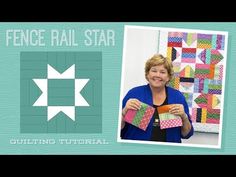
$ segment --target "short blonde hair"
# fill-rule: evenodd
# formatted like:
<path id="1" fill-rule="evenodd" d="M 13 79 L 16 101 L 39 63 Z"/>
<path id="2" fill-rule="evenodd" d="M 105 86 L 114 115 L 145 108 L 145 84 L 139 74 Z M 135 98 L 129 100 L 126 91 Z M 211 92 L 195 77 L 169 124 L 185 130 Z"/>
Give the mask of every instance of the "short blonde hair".
<path id="1" fill-rule="evenodd" d="M 155 54 L 155 55 L 146 61 L 145 68 L 145 76 L 148 81 L 147 76 L 151 68 L 154 66 L 164 65 L 164 68 L 167 70 L 170 80 L 172 79 L 174 74 L 173 67 L 171 60 L 169 58 L 162 56 L 164 55 L 159 54 Z"/>

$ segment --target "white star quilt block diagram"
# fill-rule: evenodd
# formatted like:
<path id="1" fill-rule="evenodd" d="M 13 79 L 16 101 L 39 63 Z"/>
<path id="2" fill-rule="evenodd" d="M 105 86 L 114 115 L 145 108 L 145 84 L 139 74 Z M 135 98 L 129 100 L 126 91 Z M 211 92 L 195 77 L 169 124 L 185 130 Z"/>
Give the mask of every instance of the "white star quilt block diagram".
<path id="1" fill-rule="evenodd" d="M 21 132 L 24 133 L 101 133 L 102 129 L 102 56 L 101 52 L 21 52 L 21 123 Z"/>

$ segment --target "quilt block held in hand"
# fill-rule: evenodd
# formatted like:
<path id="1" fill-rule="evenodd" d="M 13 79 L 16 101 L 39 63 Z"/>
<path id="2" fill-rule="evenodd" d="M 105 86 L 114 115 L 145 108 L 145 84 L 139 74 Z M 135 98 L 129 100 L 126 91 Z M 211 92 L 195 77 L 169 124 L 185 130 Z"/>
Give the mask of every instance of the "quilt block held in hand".
<path id="1" fill-rule="evenodd" d="M 176 127 L 182 126 L 182 119 L 180 117 L 173 114 L 170 114 L 169 111 L 171 107 L 170 105 L 163 105 L 165 106 L 161 106 L 157 108 L 158 110 L 160 122 L 160 129 L 164 129 Z"/>
<path id="2" fill-rule="evenodd" d="M 124 115 L 124 120 L 129 123 L 145 131 L 155 111 L 156 110 L 152 107 L 144 103 L 141 103 L 141 108 L 138 110 L 131 110 L 133 109 L 128 110 L 125 116 Z"/>

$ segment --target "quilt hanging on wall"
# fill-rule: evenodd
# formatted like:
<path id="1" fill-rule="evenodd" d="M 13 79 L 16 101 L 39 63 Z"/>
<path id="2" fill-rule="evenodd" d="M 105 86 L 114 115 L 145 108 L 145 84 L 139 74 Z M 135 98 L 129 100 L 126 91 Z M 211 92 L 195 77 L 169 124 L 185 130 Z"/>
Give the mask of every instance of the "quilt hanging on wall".
<path id="1" fill-rule="evenodd" d="M 159 47 L 158 51 L 169 58 L 172 62 L 174 67 L 174 77 L 168 85 L 181 91 L 185 97 L 188 104 L 191 117 L 195 131 L 206 132 L 211 132 L 218 133 L 222 124 L 224 96 L 224 92 L 226 68 L 226 59 L 227 49 L 228 33 L 224 32 L 177 29 L 159 30 Z"/>

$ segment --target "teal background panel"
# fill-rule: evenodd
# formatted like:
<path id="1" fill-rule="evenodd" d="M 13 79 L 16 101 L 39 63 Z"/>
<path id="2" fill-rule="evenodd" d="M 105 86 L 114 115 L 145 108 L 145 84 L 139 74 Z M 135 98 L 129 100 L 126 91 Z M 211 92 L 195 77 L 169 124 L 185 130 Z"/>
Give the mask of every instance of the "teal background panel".
<path id="1" fill-rule="evenodd" d="M 112 23 L 0 23 L 0 81 L 1 85 L 0 90 L 0 154 L 158 154 L 225 154 L 236 154 L 236 115 L 235 111 L 236 103 L 236 72 L 235 68 L 236 62 L 236 23 L 213 23 L 209 22 L 205 23 L 160 22 L 145 23 L 143 22 L 117 23 Z M 132 25 L 192 29 L 222 31 L 229 31 L 227 58 L 227 65 L 225 85 L 224 102 L 223 126 L 222 133 L 222 149 L 217 149 L 198 147 L 176 146 L 153 144 L 119 143 L 117 139 L 121 79 L 124 25 Z M 64 127 L 57 129 L 57 124 L 63 124 L 59 121 L 69 121 L 68 118 L 62 120 L 63 114 L 59 113 L 57 118 L 52 119 L 52 124 L 45 126 L 42 117 L 45 117 L 46 109 L 42 107 L 32 110 L 36 112 L 35 116 L 31 116 L 32 109 L 25 109 L 22 114 L 29 116 L 33 119 L 23 126 L 34 126 L 35 133 L 26 132 L 26 133 L 21 132 L 21 112 L 20 105 L 27 107 L 28 104 L 34 102 L 40 94 L 40 92 L 31 92 L 38 87 L 28 82 L 32 73 L 29 65 L 24 66 L 27 71 L 22 71 L 26 79 L 20 80 L 20 59 L 22 54 L 33 55 L 37 52 L 41 53 L 40 61 L 46 60 L 46 53 L 55 57 L 54 52 L 64 52 L 76 60 L 77 52 L 95 52 L 99 51 L 102 58 L 102 80 L 98 79 L 99 72 L 95 69 L 90 73 L 90 77 L 95 80 L 92 87 L 88 85 L 91 89 L 96 83 L 100 83 L 100 91 L 103 93 L 94 95 L 94 97 L 102 98 L 102 104 L 95 109 L 84 110 L 81 106 L 78 110 L 78 114 L 84 115 L 91 111 L 95 114 L 90 116 L 90 118 L 97 115 L 101 115 L 101 127 L 98 128 L 97 133 L 88 133 L 86 127 L 89 123 L 91 126 L 96 124 L 96 120 L 92 125 L 85 117 L 81 121 L 85 128 L 81 130 L 74 124 L 63 122 Z M 7 29 L 46 29 L 45 38 L 46 46 L 34 47 L 36 46 L 6 46 L 5 36 Z M 84 42 L 86 38 L 84 32 L 89 29 L 106 30 L 114 30 L 115 34 L 115 44 L 110 46 L 100 45 L 96 45 L 86 46 Z M 50 46 L 50 29 L 74 29 L 76 32 L 76 37 L 78 46 Z M 44 68 L 43 63 L 35 61 L 35 66 L 39 71 L 35 70 L 35 76 L 46 77 L 46 73 L 41 72 Z M 22 101 L 20 92 L 21 88 L 20 81 L 25 85 L 25 92 L 30 94 Z M 86 73 L 82 72 L 77 74 L 81 79 L 86 77 Z M 56 59 L 52 59 L 53 66 L 57 67 Z M 94 104 L 100 105 L 95 98 Z"/>

